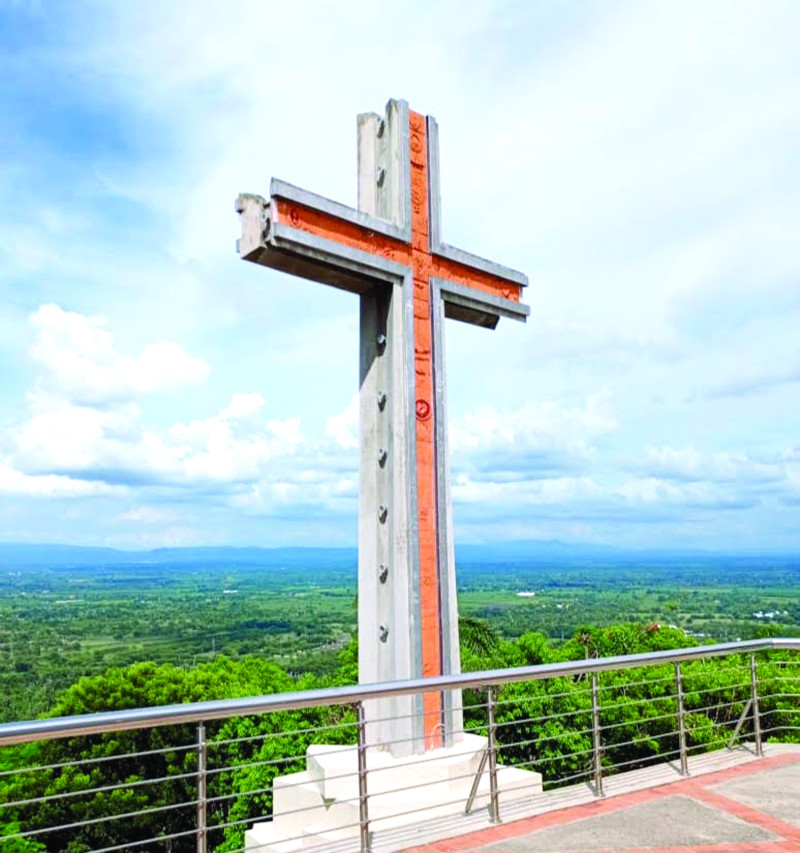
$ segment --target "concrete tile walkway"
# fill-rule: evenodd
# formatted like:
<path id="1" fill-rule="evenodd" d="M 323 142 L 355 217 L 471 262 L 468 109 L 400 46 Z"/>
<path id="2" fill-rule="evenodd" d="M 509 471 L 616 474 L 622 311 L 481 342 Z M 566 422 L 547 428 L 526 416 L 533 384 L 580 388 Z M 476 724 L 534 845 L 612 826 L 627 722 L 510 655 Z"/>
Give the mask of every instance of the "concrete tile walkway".
<path id="1" fill-rule="evenodd" d="M 412 849 L 416 853 L 774 853 L 800 850 L 800 752 L 792 750 L 699 776 L 626 793 L 500 825 Z"/>

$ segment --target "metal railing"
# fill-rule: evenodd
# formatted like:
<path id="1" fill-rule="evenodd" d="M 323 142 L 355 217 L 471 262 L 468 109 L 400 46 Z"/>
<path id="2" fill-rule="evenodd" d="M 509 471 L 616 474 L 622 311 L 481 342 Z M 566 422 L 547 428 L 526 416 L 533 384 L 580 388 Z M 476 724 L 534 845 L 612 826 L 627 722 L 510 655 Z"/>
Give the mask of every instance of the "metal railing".
<path id="1" fill-rule="evenodd" d="M 765 740 L 800 741 L 800 656 L 800 639 L 767 639 L 395 682 L 108 712 L 0 725 L 0 851 L 12 853 L 73 849 L 86 853 L 147 850 L 243 852 L 243 831 L 272 817 L 282 842 L 310 843 L 309 835 L 319 834 L 325 849 L 369 850 L 378 837 L 385 848 L 403 822 L 447 832 L 467 831 L 475 821 L 495 821 L 557 806 L 579 788 L 598 798 L 615 777 L 666 766 L 685 777 L 698 756 L 740 748 L 761 757 Z M 397 765 L 376 760 L 363 704 L 371 700 L 438 692 L 446 689 L 463 690 L 463 731 L 457 733 L 476 748 L 460 747 L 445 778 L 434 770 L 430 753 L 414 754 Z M 325 786 L 325 802 L 313 800 L 320 784 Z"/>

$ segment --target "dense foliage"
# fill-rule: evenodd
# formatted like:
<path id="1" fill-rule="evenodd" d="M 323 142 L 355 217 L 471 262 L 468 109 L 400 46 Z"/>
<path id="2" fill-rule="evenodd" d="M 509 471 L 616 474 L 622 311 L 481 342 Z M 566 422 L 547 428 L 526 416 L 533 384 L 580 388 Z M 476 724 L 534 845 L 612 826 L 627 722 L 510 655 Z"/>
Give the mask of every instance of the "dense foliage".
<path id="1" fill-rule="evenodd" d="M 0 785 L 0 801 L 36 800 L 31 805 L 20 807 L 4 829 L 7 836 L 23 818 L 26 830 L 88 822 L 84 827 L 46 834 L 46 849 L 29 840 L 3 849 L 25 851 L 43 849 L 73 853 L 183 832 L 195 825 L 198 727 L 177 725 L 30 744 L 22 749 L 5 751 L 5 765 L 49 767 L 54 769 L 8 777 L 5 785 Z M 228 822 L 270 812 L 271 804 L 270 784 L 274 776 L 300 769 L 306 747 L 315 741 L 338 742 L 347 737 L 354 718 L 350 708 L 333 707 L 206 723 L 209 769 L 234 768 L 210 775 L 209 798 L 237 791 L 237 796 L 211 804 L 210 823 Z M 268 694 L 321 686 L 313 676 L 293 679 L 275 664 L 249 657 L 235 661 L 222 657 L 186 670 L 168 664 L 140 663 L 80 680 L 63 693 L 51 711 L 54 716 L 85 714 L 99 711 Z M 177 838 L 171 847 L 175 851 L 193 849 L 194 839 Z M 106 821 L 108 815 L 146 812 L 124 820 Z M 239 840 L 242 827 L 233 827 L 225 834 Z M 87 796 L 62 795 L 91 789 L 97 792 Z M 248 790 L 261 792 L 247 797 Z"/>

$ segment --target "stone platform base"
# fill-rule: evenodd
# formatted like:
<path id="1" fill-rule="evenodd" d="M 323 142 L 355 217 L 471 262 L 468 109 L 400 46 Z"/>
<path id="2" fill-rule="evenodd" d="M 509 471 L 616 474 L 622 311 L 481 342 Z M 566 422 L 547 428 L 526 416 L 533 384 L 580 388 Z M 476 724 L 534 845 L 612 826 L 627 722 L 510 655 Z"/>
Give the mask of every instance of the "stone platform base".
<path id="1" fill-rule="evenodd" d="M 359 850 L 359 806 L 356 747 L 315 745 L 307 749 L 307 770 L 274 779 L 273 821 L 256 824 L 245 835 L 246 853 L 288 853 L 315 848 L 335 849 L 342 852 Z M 420 829 L 445 817 L 463 815 L 474 779 L 486 746 L 486 738 L 466 734 L 457 745 L 403 758 L 395 758 L 388 751 L 369 749 L 367 755 L 370 830 L 374 833 L 395 830 L 399 838 L 418 837 Z M 498 766 L 498 785 L 501 795 L 515 791 L 520 797 L 542 792 L 541 774 L 517 768 Z M 489 772 L 484 769 L 472 809 L 472 814 L 487 813 L 489 801 Z"/>

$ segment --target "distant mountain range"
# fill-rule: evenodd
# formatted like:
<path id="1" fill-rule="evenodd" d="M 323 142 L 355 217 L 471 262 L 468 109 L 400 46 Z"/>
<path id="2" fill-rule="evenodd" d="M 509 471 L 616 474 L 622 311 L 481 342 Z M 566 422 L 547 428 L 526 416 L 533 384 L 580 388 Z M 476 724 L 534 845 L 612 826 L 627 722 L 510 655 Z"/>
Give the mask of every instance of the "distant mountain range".
<path id="1" fill-rule="evenodd" d="M 127 551 L 110 548 L 44 544 L 0 543 L 0 567 L 8 568 L 37 567 L 94 567 L 128 565 L 218 565 L 305 566 L 309 568 L 331 566 L 356 565 L 357 548 L 290 547 L 272 548 L 248 547 L 204 547 L 162 548 L 145 551 Z M 496 544 L 467 544 L 456 547 L 456 556 L 459 563 L 549 563 L 604 562 L 618 564 L 644 560 L 651 562 L 693 559 L 700 561 L 717 560 L 721 557 L 740 558 L 751 556 L 780 556 L 765 550 L 764 554 L 737 554 L 695 550 L 627 550 L 610 546 L 547 540 L 533 541 L 501 542 Z"/>

